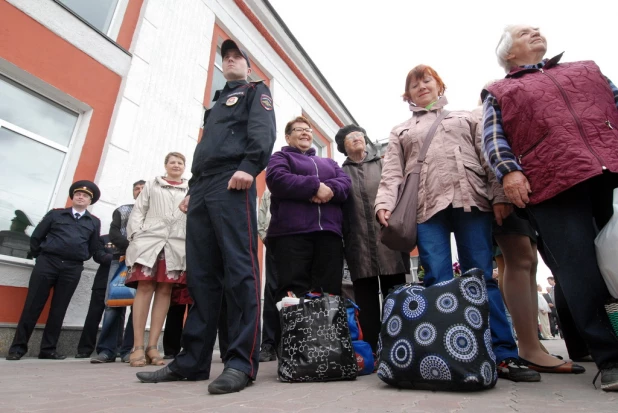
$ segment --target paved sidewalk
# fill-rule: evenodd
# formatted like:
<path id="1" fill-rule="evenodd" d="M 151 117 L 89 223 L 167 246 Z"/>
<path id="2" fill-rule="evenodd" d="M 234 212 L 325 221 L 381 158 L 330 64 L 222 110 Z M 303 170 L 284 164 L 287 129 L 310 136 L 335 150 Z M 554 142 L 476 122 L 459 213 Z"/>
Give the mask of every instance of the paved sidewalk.
<path id="1" fill-rule="evenodd" d="M 608 393 L 593 389 L 592 380 L 597 371 L 592 363 L 583 363 L 588 372 L 578 376 L 544 374 L 542 383 L 515 383 L 500 379 L 495 389 L 476 393 L 453 393 L 407 390 L 400 390 L 389 386 L 380 381 L 375 374 L 359 377 L 356 381 L 307 384 L 278 383 L 276 372 L 276 362 L 261 363 L 258 381 L 240 393 L 216 396 L 207 394 L 207 381 L 143 384 L 136 379 L 135 373 L 140 370 L 119 362 L 92 366 L 88 360 L 69 359 L 62 361 L 24 359 L 19 362 L 0 360 L 0 412 L 104 412 L 108 413 L 213 412 L 317 412 L 321 413 L 356 412 L 543 412 L 618 412 L 618 393 Z M 551 352 L 566 355 L 563 340 L 543 341 Z M 212 365 L 211 377 L 217 377 L 224 367 L 217 361 Z"/>

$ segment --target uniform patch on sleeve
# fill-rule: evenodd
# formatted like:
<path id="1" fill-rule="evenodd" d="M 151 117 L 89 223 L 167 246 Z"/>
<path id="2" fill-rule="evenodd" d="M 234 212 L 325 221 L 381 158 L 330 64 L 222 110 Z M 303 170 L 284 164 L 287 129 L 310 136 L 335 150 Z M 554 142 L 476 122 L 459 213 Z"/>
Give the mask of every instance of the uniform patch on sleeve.
<path id="1" fill-rule="evenodd" d="M 269 111 L 273 110 L 273 101 L 271 97 L 266 94 L 262 94 L 260 98 L 260 102 L 261 104 L 264 108 L 265 109 Z"/>

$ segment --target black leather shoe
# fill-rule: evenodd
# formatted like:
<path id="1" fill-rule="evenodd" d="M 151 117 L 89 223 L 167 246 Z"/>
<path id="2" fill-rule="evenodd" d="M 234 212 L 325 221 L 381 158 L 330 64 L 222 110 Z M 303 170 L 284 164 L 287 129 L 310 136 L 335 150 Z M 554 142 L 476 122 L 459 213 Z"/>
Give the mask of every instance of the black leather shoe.
<path id="1" fill-rule="evenodd" d="M 61 355 L 55 352 L 50 352 L 52 353 L 39 353 L 38 358 L 41 359 L 61 360 L 67 359 L 65 355 Z"/>
<path id="2" fill-rule="evenodd" d="M 247 374 L 239 370 L 231 368 L 225 368 L 220 376 L 215 379 L 208 387 L 208 392 L 212 394 L 224 394 L 241 391 L 250 383 L 250 379 Z"/>
<path id="3" fill-rule="evenodd" d="M 13 353 L 9 353 L 6 358 L 6 360 L 14 361 L 19 360 L 23 357 L 23 354 L 22 354 L 14 352 Z"/>
<path id="4" fill-rule="evenodd" d="M 89 358 L 91 354 L 92 353 L 77 353 L 75 356 L 75 358 L 79 359 L 80 358 Z"/>
<path id="5" fill-rule="evenodd" d="M 137 378 L 144 383 L 151 383 L 166 382 L 186 380 L 186 378 L 172 371 L 169 367 L 169 365 L 167 365 L 160 369 L 153 372 L 142 372 L 136 373 Z"/>

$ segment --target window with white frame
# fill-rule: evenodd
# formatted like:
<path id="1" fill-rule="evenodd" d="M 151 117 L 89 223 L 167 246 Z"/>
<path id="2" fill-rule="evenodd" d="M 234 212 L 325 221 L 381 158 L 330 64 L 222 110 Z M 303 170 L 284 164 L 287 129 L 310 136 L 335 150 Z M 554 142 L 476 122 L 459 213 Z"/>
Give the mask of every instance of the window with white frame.
<path id="1" fill-rule="evenodd" d="M 46 98 L 0 75 L 0 166 L 0 233 L 0 255 L 6 255 L 22 258 L 29 258 L 29 236 L 34 228 L 51 207 L 64 168 L 79 115 Z"/>
<path id="2" fill-rule="evenodd" d="M 119 2 L 119 0 L 57 0 L 103 33 L 107 34 L 111 24 Z"/>
<path id="3" fill-rule="evenodd" d="M 313 140 L 312 141 L 312 145 L 311 145 L 316 151 L 316 155 L 320 157 L 322 157 L 324 156 L 325 146 L 314 136 Z"/>

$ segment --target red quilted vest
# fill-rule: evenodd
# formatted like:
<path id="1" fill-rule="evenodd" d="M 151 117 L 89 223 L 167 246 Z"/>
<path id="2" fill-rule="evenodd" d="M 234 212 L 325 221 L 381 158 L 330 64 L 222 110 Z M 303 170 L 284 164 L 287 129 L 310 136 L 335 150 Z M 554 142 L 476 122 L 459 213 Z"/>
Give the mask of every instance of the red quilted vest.
<path id="1" fill-rule="evenodd" d="M 530 183 L 532 189 L 531 204 L 540 203 L 581 182 L 600 174 L 606 169 L 618 173 L 618 113 L 612 91 L 597 65 L 591 61 L 558 64 L 561 54 L 548 61 L 542 69 L 514 68 L 505 78 L 488 87 L 488 91 L 497 98 L 502 114 L 504 131 L 510 145 Z"/>

